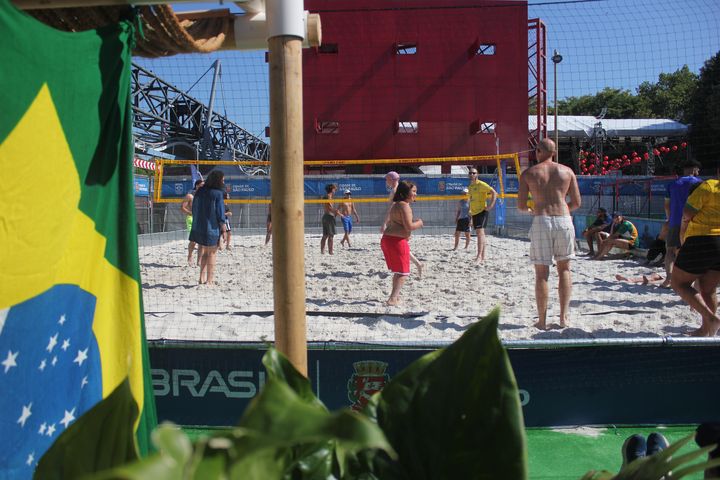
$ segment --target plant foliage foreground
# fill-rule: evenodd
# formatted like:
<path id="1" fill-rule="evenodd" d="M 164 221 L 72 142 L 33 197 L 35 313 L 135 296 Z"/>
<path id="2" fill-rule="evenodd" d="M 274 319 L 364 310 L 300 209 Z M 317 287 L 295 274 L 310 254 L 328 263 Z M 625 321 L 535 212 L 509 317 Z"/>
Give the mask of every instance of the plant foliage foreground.
<path id="1" fill-rule="evenodd" d="M 176 426 L 165 424 L 153 431 L 153 442 L 158 452 L 139 460 L 132 449 L 135 408 L 127 382 L 67 429 L 40 461 L 34 477 L 60 480 L 69 478 L 147 480 L 203 479 L 283 480 L 348 479 L 378 480 L 499 479 L 523 480 L 528 477 L 524 426 L 516 381 L 506 352 L 497 335 L 499 315 L 497 309 L 471 327 L 449 347 L 429 353 L 408 366 L 375 395 L 361 414 L 345 409 L 331 413 L 313 393 L 309 380 L 296 371 L 287 359 L 272 348 L 262 357 L 268 380 L 259 395 L 248 406 L 237 427 L 194 443 Z M 706 448 L 668 463 L 667 459 L 681 444 L 641 462 L 633 462 L 615 477 L 607 472 L 589 472 L 584 479 L 659 479 L 672 467 L 676 475 L 699 471 L 708 465 L 695 465 L 683 471 L 681 465 L 705 452 Z"/>

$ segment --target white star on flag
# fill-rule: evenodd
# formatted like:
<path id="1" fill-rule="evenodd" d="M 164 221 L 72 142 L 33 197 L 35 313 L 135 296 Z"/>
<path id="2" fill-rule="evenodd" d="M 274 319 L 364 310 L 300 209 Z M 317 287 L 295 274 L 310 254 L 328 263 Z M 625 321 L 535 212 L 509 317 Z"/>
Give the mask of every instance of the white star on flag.
<path id="1" fill-rule="evenodd" d="M 58 321 L 59 324 L 62 325 L 64 324 L 66 320 L 66 316 L 63 314 Z"/>
<path id="2" fill-rule="evenodd" d="M 44 422 L 43 422 L 38 431 L 38 434 L 42 435 L 45 433 L 47 426 L 48 425 Z"/>
<path id="3" fill-rule="evenodd" d="M 11 369 L 9 368 L 15 367 L 17 366 L 16 359 L 19 353 L 19 351 L 14 353 L 13 352 L 9 350 L 8 353 L 7 358 L 2 362 L 0 362 L 5 368 L 4 373 L 6 373 Z"/>
<path id="4" fill-rule="evenodd" d="M 27 459 L 26 461 L 26 465 L 29 466 L 34 462 L 34 456 L 35 452 L 33 450 L 33 452 L 29 454 Z"/>
<path id="5" fill-rule="evenodd" d="M 73 363 L 77 363 L 80 367 L 84 361 L 87 360 L 88 356 L 87 355 L 88 350 L 87 348 L 84 350 L 78 350 L 76 358 L 73 361 Z"/>
<path id="6" fill-rule="evenodd" d="M 53 352 L 52 351 L 57 344 L 58 335 L 60 334 L 56 333 L 54 336 L 50 337 L 48 345 L 45 349 L 49 352 Z"/>
<path id="7" fill-rule="evenodd" d="M 69 339 L 65 339 L 63 342 L 62 347 L 61 347 L 63 351 L 65 351 L 69 348 L 70 344 L 70 343 Z"/>
<path id="8" fill-rule="evenodd" d="M 23 406 L 21 416 L 18 418 L 17 423 L 21 424 L 21 427 L 25 427 L 24 426 L 27 420 L 32 414 L 31 409 L 32 405 L 32 401 L 31 403 L 25 406 Z"/>
<path id="9" fill-rule="evenodd" d="M 40 364 L 38 368 L 39 370 L 44 371 L 45 368 L 47 363 L 46 360 L 47 359 L 43 359 Z"/>
<path id="10" fill-rule="evenodd" d="M 70 422 L 71 422 L 76 419 L 75 418 L 74 414 L 75 412 L 75 408 L 73 408 L 69 413 L 66 409 L 64 413 L 64 418 L 59 422 L 67 429 L 68 426 Z"/>
<path id="11" fill-rule="evenodd" d="M 55 424 L 52 424 L 47 428 L 46 435 L 49 437 L 53 435 L 56 429 Z"/>
<path id="12" fill-rule="evenodd" d="M 51 362 L 52 366 L 55 366 L 58 360 L 57 356 L 54 356 Z"/>
<path id="13" fill-rule="evenodd" d="M 84 386 L 88 384 L 88 378 L 86 375 L 82 380 L 81 385 L 81 389 L 85 387 Z"/>

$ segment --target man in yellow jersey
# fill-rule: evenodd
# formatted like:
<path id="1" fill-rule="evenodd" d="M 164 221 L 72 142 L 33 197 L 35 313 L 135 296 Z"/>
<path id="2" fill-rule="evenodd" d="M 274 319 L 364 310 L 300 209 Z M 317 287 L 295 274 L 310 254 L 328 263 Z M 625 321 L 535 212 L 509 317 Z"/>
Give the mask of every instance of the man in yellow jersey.
<path id="1" fill-rule="evenodd" d="M 718 304 L 717 295 L 717 288 L 720 283 L 720 179 L 708 179 L 699 185 L 689 196 L 683 211 L 683 223 L 681 227 L 681 238 L 683 242 L 676 258 L 671 279 L 672 288 L 702 317 L 702 326 L 691 335 L 714 337 L 720 329 L 720 318 L 717 313 Z"/>
<path id="2" fill-rule="evenodd" d="M 486 183 L 478 179 L 478 170 L 474 167 L 470 167 L 468 173 L 470 181 L 468 185 L 470 206 L 469 213 L 472 219 L 472 223 L 476 232 L 478 244 L 477 255 L 475 260 L 481 262 L 485 260 L 485 249 L 486 245 L 485 228 L 488 219 L 489 211 L 494 207 L 498 193 Z"/>

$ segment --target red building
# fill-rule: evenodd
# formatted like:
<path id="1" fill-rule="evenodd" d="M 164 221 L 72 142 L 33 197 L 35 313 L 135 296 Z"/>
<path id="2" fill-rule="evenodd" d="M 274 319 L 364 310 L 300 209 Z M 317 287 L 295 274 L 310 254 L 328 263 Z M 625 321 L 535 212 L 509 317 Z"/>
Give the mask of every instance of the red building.
<path id="1" fill-rule="evenodd" d="M 443 157 L 495 154 L 497 137 L 501 153 L 526 150 L 528 143 L 528 35 L 527 2 L 500 0 L 305 0 L 305 8 L 322 16 L 323 46 L 303 51 L 305 160 Z"/>

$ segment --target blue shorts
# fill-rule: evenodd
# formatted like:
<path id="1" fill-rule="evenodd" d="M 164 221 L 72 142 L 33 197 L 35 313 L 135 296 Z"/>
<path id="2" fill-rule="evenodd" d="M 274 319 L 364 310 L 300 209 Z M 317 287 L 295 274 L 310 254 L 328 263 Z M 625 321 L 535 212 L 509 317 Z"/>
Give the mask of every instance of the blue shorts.
<path id="1" fill-rule="evenodd" d="M 345 216 L 341 217 L 343 225 L 344 231 L 348 233 L 352 232 L 352 228 L 353 224 L 352 217 L 350 214 L 349 216 Z"/>

